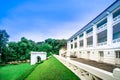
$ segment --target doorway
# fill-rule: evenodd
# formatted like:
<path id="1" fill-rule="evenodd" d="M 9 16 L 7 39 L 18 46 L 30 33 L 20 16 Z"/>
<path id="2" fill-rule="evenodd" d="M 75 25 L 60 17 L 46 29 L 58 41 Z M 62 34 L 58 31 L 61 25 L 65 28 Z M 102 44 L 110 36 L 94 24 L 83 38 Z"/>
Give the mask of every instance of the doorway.
<path id="1" fill-rule="evenodd" d="M 99 61 L 102 62 L 104 61 L 104 52 L 103 51 L 99 51 L 98 53 L 99 55 Z"/>
<path id="2" fill-rule="evenodd" d="M 38 63 L 41 62 L 41 57 L 39 56 L 37 56 L 37 61 Z"/>
<path id="3" fill-rule="evenodd" d="M 115 51 L 115 58 L 116 58 L 115 62 L 116 64 L 120 64 L 120 51 Z"/>

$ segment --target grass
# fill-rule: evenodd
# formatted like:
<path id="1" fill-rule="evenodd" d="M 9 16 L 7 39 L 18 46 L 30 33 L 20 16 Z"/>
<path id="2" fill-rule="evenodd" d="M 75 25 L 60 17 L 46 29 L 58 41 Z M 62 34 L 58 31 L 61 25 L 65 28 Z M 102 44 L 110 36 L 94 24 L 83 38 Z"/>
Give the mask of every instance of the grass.
<path id="1" fill-rule="evenodd" d="M 80 80 L 76 75 L 67 68 L 54 57 L 52 56 L 51 58 L 45 61 L 41 64 L 38 65 L 35 69 L 25 80 Z"/>
<path id="2" fill-rule="evenodd" d="M 0 66 L 0 80 L 16 80 L 19 76 L 23 74 L 25 70 L 27 70 L 31 65 L 28 63 L 23 63 L 16 65 L 12 65 Z"/>
<path id="3" fill-rule="evenodd" d="M 39 64 L 38 63 L 34 65 L 33 65 L 28 69 L 20 76 L 15 80 L 25 80 L 25 78 L 27 78 L 31 73 Z"/>

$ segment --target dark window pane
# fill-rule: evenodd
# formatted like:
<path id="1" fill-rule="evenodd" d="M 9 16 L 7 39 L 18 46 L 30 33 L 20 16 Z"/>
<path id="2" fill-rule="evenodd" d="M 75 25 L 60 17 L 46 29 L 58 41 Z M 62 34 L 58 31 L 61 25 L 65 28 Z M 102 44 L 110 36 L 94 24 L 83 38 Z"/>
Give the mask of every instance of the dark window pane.
<path id="1" fill-rule="evenodd" d="M 107 18 L 105 19 L 99 23 L 97 24 L 97 28 L 101 26 L 106 23 L 107 23 Z"/>
<path id="2" fill-rule="evenodd" d="M 83 37 L 83 33 L 79 35 L 79 37 Z"/>
<path id="3" fill-rule="evenodd" d="M 80 47 L 83 47 L 83 40 L 81 40 L 80 43 Z"/>
<path id="4" fill-rule="evenodd" d="M 88 30 L 87 29 L 86 33 L 89 33 L 93 31 L 93 28 L 92 28 Z"/>
<path id="5" fill-rule="evenodd" d="M 120 23 L 119 23 L 114 26 L 113 27 L 113 39 L 115 39 L 120 38 Z"/>
<path id="6" fill-rule="evenodd" d="M 87 45 L 92 45 L 93 43 L 93 36 L 89 37 L 87 39 Z"/>
<path id="7" fill-rule="evenodd" d="M 120 9 L 117 10 L 117 11 L 113 13 L 113 18 L 118 17 L 116 16 L 120 15 Z"/>
<path id="8" fill-rule="evenodd" d="M 97 34 L 97 39 L 98 43 L 105 42 L 107 41 L 107 30 L 105 30 Z"/>

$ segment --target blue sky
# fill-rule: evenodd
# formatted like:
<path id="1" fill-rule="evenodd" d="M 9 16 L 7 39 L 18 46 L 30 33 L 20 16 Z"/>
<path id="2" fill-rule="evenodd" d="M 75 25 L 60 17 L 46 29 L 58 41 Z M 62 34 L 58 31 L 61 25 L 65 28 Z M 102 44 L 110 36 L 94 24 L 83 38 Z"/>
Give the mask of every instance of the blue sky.
<path id="1" fill-rule="evenodd" d="M 85 25 L 93 19 L 105 9 L 115 1 L 116 0 L 0 0 L 0 29 L 5 29 L 10 36 L 10 41 L 19 41 L 21 37 L 25 36 L 28 40 L 29 39 L 36 41 L 42 41 L 48 38 L 63 39 L 67 39 L 70 37 Z"/>

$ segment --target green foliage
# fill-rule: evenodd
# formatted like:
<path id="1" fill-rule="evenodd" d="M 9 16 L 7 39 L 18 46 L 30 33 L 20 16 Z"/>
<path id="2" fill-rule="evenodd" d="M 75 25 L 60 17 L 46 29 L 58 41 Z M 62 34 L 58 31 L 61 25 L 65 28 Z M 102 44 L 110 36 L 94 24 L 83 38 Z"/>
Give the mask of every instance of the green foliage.
<path id="1" fill-rule="evenodd" d="M 55 58 L 52 56 L 52 57 L 45 61 L 44 62 L 44 63 L 38 65 L 35 69 L 25 80 L 80 80 L 76 75 L 61 63 Z"/>
<path id="2" fill-rule="evenodd" d="M 33 67 L 28 63 L 21 63 L 23 64 L 13 65 L 0 66 L 0 80 L 15 80 L 21 75 L 28 69 L 31 67 Z"/>
<path id="3" fill-rule="evenodd" d="M 66 46 L 66 40 L 62 39 L 64 40 L 60 40 L 54 39 L 48 38 L 50 39 L 46 39 L 45 42 L 46 43 L 47 43 L 52 46 L 51 52 L 55 54 L 59 54 L 59 49 L 64 46 Z"/>
<path id="4" fill-rule="evenodd" d="M 44 40 L 46 41 L 40 42 L 35 43 L 34 41 L 26 39 L 25 37 L 22 37 L 20 41 L 18 42 L 11 42 L 8 43 L 8 39 L 9 37 L 9 36 L 5 30 L 0 30 L 0 55 L 1 53 L 0 59 L 0 63 L 1 61 L 5 63 L 7 62 L 14 61 L 24 61 L 30 59 L 30 51 L 40 51 L 49 53 L 47 54 L 47 58 L 50 54 L 50 53 L 59 54 L 59 49 L 64 46 L 66 46 L 66 40 L 62 39 L 64 40 L 52 39 L 51 38 Z M 8 45 L 7 46 L 7 42 L 8 44 Z"/>
<path id="5" fill-rule="evenodd" d="M 33 65 L 28 69 L 20 76 L 15 80 L 25 80 L 25 78 L 27 78 L 38 65 L 39 64 L 34 64 L 36 65 Z"/>
<path id="6" fill-rule="evenodd" d="M 5 30 L 0 30 L 0 53 L 1 57 L 0 55 L 2 61 L 5 62 L 6 62 L 7 56 L 6 58 L 8 51 L 7 53 L 8 49 L 6 47 L 8 40 L 9 36 Z"/>

